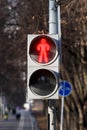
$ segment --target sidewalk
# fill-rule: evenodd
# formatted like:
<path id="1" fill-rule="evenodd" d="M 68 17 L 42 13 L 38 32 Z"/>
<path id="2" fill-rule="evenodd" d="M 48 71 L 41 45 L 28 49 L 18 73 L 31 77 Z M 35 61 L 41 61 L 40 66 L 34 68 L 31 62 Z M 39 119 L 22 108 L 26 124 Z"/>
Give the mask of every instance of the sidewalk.
<path id="1" fill-rule="evenodd" d="M 21 117 L 18 130 L 38 130 L 38 128 L 37 123 L 35 119 L 31 113 L 32 112 L 28 111 L 24 110 L 25 111 L 22 111 Z"/>
<path id="2" fill-rule="evenodd" d="M 9 120 L 2 119 L 0 122 L 0 130 L 17 130 L 19 123 L 20 122 L 16 120 L 15 116 L 10 113 L 9 112 L 8 119 Z"/>
<path id="3" fill-rule="evenodd" d="M 0 121 L 0 130 L 39 130 L 38 127 L 37 122 L 35 118 L 31 113 L 30 111 L 22 110 L 20 111 L 21 115 L 21 118 L 18 120 L 16 119 L 16 115 L 14 115 L 10 112 L 8 115 L 8 120 L 4 120 L 4 119 Z"/>

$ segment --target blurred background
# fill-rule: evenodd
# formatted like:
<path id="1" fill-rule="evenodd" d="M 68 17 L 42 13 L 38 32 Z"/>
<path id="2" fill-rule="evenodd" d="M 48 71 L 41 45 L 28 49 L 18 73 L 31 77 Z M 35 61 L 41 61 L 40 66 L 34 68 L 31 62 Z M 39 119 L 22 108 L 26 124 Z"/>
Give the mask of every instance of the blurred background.
<path id="1" fill-rule="evenodd" d="M 32 0 L 0 0 L 0 118 L 2 118 L 2 114 L 5 107 L 6 106 L 10 107 L 17 106 L 23 107 L 24 102 L 25 104 L 26 98 L 26 84 L 27 76 L 26 78 L 27 68 L 27 59 L 26 55 L 27 49 L 27 34 L 41 34 L 45 33 L 45 34 L 49 33 L 48 24 L 49 14 L 48 9 L 49 3 L 48 5 L 49 0 L 40 0 L 36 1 Z M 72 94 L 68 97 L 65 98 L 64 113 L 64 130 L 86 130 L 87 128 L 87 0 L 61 0 L 57 2 L 60 4 L 61 8 L 61 20 L 62 42 L 62 62 L 60 72 L 60 81 L 63 80 L 67 80 L 72 84 L 73 88 Z M 44 121 L 46 125 L 47 123 L 47 105 L 48 105 L 47 101 L 39 101 L 39 103 L 34 101 L 34 106 L 32 106 L 32 108 L 33 112 L 38 111 L 42 111 L 36 106 L 40 105 L 40 107 L 43 111 L 44 115 L 42 121 L 43 123 Z M 60 121 L 61 99 L 60 97 L 60 100 L 55 100 L 56 107 L 57 111 L 57 127 L 59 128 Z M 41 124 L 40 119 L 42 117 L 38 115 L 37 113 L 38 117 L 36 116 L 39 122 L 39 124 Z M 43 129 L 42 125 L 39 126 Z"/>

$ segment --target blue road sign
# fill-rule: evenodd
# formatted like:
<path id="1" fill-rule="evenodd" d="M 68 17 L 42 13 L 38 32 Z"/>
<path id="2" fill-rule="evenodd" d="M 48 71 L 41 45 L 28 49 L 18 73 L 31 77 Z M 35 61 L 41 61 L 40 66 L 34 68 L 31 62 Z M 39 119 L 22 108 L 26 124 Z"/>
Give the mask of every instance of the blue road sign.
<path id="1" fill-rule="evenodd" d="M 59 83 L 59 91 L 58 91 L 60 96 L 65 96 L 63 97 L 69 96 L 72 90 L 72 87 L 70 83 L 66 81 L 63 81 Z"/>

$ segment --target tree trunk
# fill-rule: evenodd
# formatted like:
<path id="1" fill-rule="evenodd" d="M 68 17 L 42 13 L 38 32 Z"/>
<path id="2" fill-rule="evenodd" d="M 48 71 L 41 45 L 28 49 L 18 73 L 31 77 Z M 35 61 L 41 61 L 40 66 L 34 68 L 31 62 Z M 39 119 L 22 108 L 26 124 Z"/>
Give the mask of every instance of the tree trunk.
<path id="1" fill-rule="evenodd" d="M 83 113 L 81 108 L 78 104 L 77 106 L 78 108 L 79 118 L 78 127 L 79 125 L 78 130 L 84 130 L 83 123 Z"/>

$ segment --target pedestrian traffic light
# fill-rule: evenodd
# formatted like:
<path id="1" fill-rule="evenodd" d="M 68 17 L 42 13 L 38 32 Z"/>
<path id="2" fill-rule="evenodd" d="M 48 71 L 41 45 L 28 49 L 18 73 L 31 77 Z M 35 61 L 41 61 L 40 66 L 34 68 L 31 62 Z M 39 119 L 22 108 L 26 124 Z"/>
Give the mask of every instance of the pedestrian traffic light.
<path id="1" fill-rule="evenodd" d="M 27 96 L 28 100 L 31 99 L 58 99 L 58 82 L 59 70 L 59 66 L 60 52 L 59 54 L 60 43 L 58 37 L 58 35 L 28 35 L 27 53 Z"/>

